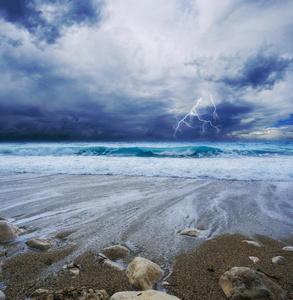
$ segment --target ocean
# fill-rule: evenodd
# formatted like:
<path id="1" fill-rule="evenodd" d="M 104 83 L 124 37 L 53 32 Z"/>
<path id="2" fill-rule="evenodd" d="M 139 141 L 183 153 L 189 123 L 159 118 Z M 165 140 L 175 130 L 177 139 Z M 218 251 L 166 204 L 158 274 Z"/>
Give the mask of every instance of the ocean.
<path id="1" fill-rule="evenodd" d="M 4 174 L 9 173 L 63 174 L 84 174 L 119 175 L 161 177 L 172 177 L 202 179 L 258 180 L 293 181 L 293 143 L 229 143 L 167 142 L 162 143 L 150 142 L 95 142 L 89 143 L 78 142 L 64 143 L 59 143 L 0 143 L 0 173 Z"/>

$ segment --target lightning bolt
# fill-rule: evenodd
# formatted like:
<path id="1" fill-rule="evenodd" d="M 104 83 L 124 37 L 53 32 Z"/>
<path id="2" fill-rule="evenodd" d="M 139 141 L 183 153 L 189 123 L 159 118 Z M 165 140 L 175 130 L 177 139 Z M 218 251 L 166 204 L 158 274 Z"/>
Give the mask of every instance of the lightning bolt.
<path id="1" fill-rule="evenodd" d="M 207 105 L 209 104 L 201 99 L 200 97 L 196 104 L 191 110 L 191 111 L 184 116 L 178 123 L 175 129 L 174 134 L 174 138 L 176 138 L 176 135 L 178 131 L 182 132 L 180 126 L 185 125 L 190 128 L 194 128 L 191 124 L 195 116 L 201 123 L 201 127 L 200 125 L 201 131 L 201 136 L 206 133 L 206 126 L 209 125 L 216 130 L 217 136 L 220 132 L 220 129 L 209 120 L 204 120 L 203 115 L 199 113 L 199 108 L 201 104 Z M 215 121 L 220 120 L 217 113 L 216 109 L 217 109 L 211 94 L 211 102 L 214 108 L 212 115 Z"/>

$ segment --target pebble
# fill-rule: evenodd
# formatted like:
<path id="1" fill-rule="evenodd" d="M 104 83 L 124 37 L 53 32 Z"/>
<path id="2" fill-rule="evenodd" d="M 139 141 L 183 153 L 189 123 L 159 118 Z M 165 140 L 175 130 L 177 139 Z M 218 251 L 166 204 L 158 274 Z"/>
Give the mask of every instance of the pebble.
<path id="1" fill-rule="evenodd" d="M 0 220 L 0 242 L 8 241 L 13 239 L 17 237 L 20 233 L 21 232 L 19 228 L 14 226 L 14 225 L 9 222 L 4 220 Z"/>
<path id="2" fill-rule="evenodd" d="M 287 263 L 287 260 L 282 256 L 276 256 L 272 258 L 272 261 L 274 264 L 283 265 Z"/>
<path id="3" fill-rule="evenodd" d="M 253 261 L 253 263 L 257 263 L 259 260 L 259 258 L 253 256 L 249 256 L 249 259 Z"/>
<path id="4" fill-rule="evenodd" d="M 0 289 L 0 300 L 5 300 L 5 295 Z"/>
<path id="5" fill-rule="evenodd" d="M 26 246 L 27 245 L 32 248 L 34 248 L 40 250 L 46 250 L 54 246 L 55 244 L 52 242 L 48 240 L 34 238 L 26 242 Z"/>
<path id="6" fill-rule="evenodd" d="M 119 245 L 115 245 L 103 249 L 102 252 L 104 254 L 110 259 L 113 260 L 121 259 L 129 257 L 130 251 L 129 249 L 123 246 Z"/>
<path id="7" fill-rule="evenodd" d="M 202 233 L 195 229 L 184 229 L 186 230 L 182 230 L 179 234 L 180 235 L 186 235 L 192 237 L 206 238 Z"/>
<path id="8" fill-rule="evenodd" d="M 129 292 L 119 292 L 114 294 L 110 299 L 111 300 L 159 300 L 181 300 L 175 296 L 173 296 L 166 294 L 162 292 L 151 290 L 146 290 L 148 291 L 140 292 L 133 292 L 127 291 Z"/>
<path id="9" fill-rule="evenodd" d="M 118 271 L 123 271 L 125 270 L 122 266 L 117 263 L 112 261 L 106 257 L 103 253 L 99 253 L 98 256 L 98 262 L 103 266 L 107 267 L 112 268 Z"/>
<path id="10" fill-rule="evenodd" d="M 257 242 L 249 240 L 244 240 L 241 242 L 247 243 L 256 247 L 261 247 L 261 245 Z"/>
<path id="11" fill-rule="evenodd" d="M 289 251 L 293 251 L 293 247 L 291 246 L 286 246 L 282 248 L 282 250 Z"/>

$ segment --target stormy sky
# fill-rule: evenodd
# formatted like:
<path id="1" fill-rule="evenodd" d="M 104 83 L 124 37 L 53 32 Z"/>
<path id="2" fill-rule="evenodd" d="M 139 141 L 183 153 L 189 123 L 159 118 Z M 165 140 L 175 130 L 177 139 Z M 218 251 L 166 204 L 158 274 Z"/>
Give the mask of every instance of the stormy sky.
<path id="1" fill-rule="evenodd" d="M 195 140 L 228 141 L 232 140 L 249 141 L 293 141 L 293 0 L 287 0 L 147 0 L 0 0 L 0 141 L 119 140 Z"/>

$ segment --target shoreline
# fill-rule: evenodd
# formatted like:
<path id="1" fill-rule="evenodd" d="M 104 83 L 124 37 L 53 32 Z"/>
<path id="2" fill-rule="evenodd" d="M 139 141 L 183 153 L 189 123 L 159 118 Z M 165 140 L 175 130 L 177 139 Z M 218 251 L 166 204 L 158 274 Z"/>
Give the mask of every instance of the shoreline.
<path id="1" fill-rule="evenodd" d="M 112 245 L 124 245 L 131 251 L 131 258 L 138 256 L 151 260 L 160 265 L 164 272 L 162 280 L 167 280 L 172 286 L 164 287 L 159 284 L 157 288 L 185 299 L 194 299 L 196 290 L 198 299 L 225 299 L 225 294 L 220 290 L 215 276 L 235 266 L 227 262 L 226 267 L 221 262 L 231 249 L 237 249 L 229 257 L 230 261 L 247 266 L 257 267 L 247 257 L 261 255 L 259 267 L 269 274 L 278 274 L 276 267 L 271 261 L 272 254 L 285 256 L 288 262 L 287 266 L 277 266 L 283 273 L 279 276 L 286 277 L 293 284 L 293 280 L 286 270 L 289 265 L 293 270 L 291 253 L 281 250 L 281 245 L 293 245 L 293 203 L 292 199 L 293 187 L 287 182 L 207 180 L 176 178 L 103 175 L 50 175 L 25 173 L 25 174 L 0 175 L 0 194 L 1 200 L 0 215 L 23 231 L 18 237 L 10 242 L 0 243 L 0 290 L 5 288 L 1 282 L 9 282 L 7 290 L 8 299 L 17 299 L 16 293 L 26 296 L 38 287 L 65 288 L 73 284 L 107 290 L 109 294 L 122 290 L 132 290 L 125 275 L 117 274 L 112 270 L 106 272 L 96 264 L 96 255 L 103 249 Z M 31 237 L 51 240 L 56 246 L 46 251 L 33 250 L 25 244 Z M 80 274 L 74 279 L 62 266 L 75 262 L 81 266 Z M 261 240 L 266 247 L 248 250 L 253 246 L 238 242 L 240 238 Z M 179 235 L 181 231 L 189 228 L 193 228 L 206 238 L 197 238 Z M 214 285 L 213 296 L 208 296 L 211 283 Z M 209 256 L 214 263 L 212 268 L 210 261 L 206 261 Z M 109 287 L 104 285 L 113 281 Z M 126 260 L 124 267 L 130 262 Z M 192 285 L 197 286 L 190 291 Z"/>
<path id="2" fill-rule="evenodd" d="M 227 299 L 219 285 L 219 277 L 233 267 L 246 267 L 263 272 L 288 293 L 288 299 L 293 298 L 293 251 L 285 251 L 281 248 L 287 244 L 276 241 L 264 236 L 256 236 L 254 240 L 261 244 L 261 248 L 243 242 L 247 237 L 239 235 L 222 235 L 205 242 L 193 251 L 177 255 L 174 260 L 167 263 L 171 269 L 170 275 L 166 273 L 166 263 L 163 258 L 153 261 L 162 267 L 165 272 L 155 289 L 159 290 L 186 300 L 199 299 Z M 97 255 L 99 251 L 85 253 L 71 261 L 80 267 L 80 272 L 76 277 L 58 265 L 58 261 L 69 255 L 72 249 L 67 248 L 60 250 L 37 251 L 33 250 L 28 254 L 20 255 L 5 261 L 2 265 L 1 279 L 7 283 L 7 287 L 4 291 L 8 299 L 24 299 L 39 288 L 57 290 L 73 287 L 77 289 L 84 287 L 100 290 L 106 290 L 109 296 L 120 291 L 134 291 L 129 282 L 124 272 L 101 266 L 97 261 Z M 276 265 L 270 260 L 275 256 L 283 255 L 286 260 L 286 265 Z M 127 264 L 140 253 L 132 253 L 125 263 Z M 249 256 L 259 257 L 259 262 L 253 263 Z M 162 281 L 168 281 L 168 286 L 162 286 Z"/>

